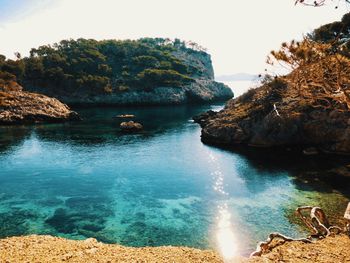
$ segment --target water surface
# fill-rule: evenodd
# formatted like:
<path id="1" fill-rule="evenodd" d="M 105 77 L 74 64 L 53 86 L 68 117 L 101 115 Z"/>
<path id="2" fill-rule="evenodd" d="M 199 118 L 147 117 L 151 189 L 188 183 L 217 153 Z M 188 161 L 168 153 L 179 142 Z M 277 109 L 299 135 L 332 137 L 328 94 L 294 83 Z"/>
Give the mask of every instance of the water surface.
<path id="1" fill-rule="evenodd" d="M 292 236 L 303 236 L 307 232 L 294 220 L 293 211 L 298 205 L 315 204 L 325 207 L 329 213 L 342 214 L 348 199 L 349 180 L 343 177 L 341 181 L 317 179 L 319 175 L 333 165 L 327 156 L 323 160 L 283 153 L 262 153 L 247 149 L 240 151 L 223 150 L 202 144 L 200 140 L 200 128 L 190 120 L 192 116 L 210 108 L 216 110 L 223 106 L 185 107 L 108 108 L 78 110 L 85 120 L 78 123 L 4 127 L 0 127 L 0 237 L 28 234 L 50 234 L 76 239 L 94 237 L 103 242 L 135 246 L 179 245 L 201 248 L 213 248 L 229 258 L 234 253 L 247 254 L 253 250 L 257 242 L 265 238 L 273 230 Z M 119 120 L 112 118 L 119 114 L 135 114 L 137 120 L 144 124 L 146 130 L 139 134 L 122 134 L 119 130 Z"/>

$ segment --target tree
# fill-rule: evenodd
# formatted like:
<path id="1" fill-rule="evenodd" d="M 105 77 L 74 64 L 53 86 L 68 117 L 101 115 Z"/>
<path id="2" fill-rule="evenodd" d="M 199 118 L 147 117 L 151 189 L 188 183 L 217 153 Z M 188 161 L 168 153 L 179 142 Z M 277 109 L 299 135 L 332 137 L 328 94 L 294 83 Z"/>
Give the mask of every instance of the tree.
<path id="1" fill-rule="evenodd" d="M 319 7 L 324 5 L 328 2 L 331 2 L 331 0 L 296 0 L 295 3 L 295 5 L 300 4 L 307 5 L 305 6 L 310 6 Z M 344 1 L 346 3 L 350 3 L 350 0 L 341 0 Z M 336 7 L 337 9 L 337 6 Z"/>

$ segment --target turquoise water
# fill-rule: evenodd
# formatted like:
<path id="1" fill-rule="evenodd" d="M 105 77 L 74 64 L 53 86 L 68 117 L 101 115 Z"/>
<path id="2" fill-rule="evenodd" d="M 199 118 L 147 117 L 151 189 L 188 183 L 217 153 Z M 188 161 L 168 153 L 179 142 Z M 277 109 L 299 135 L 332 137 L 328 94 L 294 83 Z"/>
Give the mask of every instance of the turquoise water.
<path id="1" fill-rule="evenodd" d="M 222 105 L 199 107 L 171 107 L 78 109 L 84 120 L 78 123 L 4 127 L 0 127 L 0 237 L 28 234 L 51 234 L 76 239 L 94 237 L 103 242 L 135 246 L 179 245 L 201 248 L 212 248 L 229 257 L 231 253 L 246 254 L 253 250 L 257 242 L 265 238 L 271 231 L 278 231 L 291 236 L 305 235 L 305 230 L 293 220 L 293 211 L 298 205 L 320 204 L 335 213 L 340 213 L 348 200 L 349 181 L 308 180 L 308 173 L 314 178 L 332 164 L 328 157 L 324 161 L 283 153 L 269 153 L 244 149 L 237 152 L 215 148 L 201 143 L 199 126 L 191 121 L 192 116 L 209 109 L 218 110 Z M 139 134 L 120 134 L 119 123 L 113 116 L 127 113 L 136 115 L 136 119 L 144 124 L 146 130 Z"/>

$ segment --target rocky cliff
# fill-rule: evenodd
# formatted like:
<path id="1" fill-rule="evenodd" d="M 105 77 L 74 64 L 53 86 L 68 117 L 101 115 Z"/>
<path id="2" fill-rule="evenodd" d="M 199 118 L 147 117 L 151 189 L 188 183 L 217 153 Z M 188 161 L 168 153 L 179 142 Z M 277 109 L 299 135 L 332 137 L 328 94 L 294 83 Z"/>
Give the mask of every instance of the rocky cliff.
<path id="1" fill-rule="evenodd" d="M 226 101 L 234 96 L 231 89 L 225 85 L 214 80 L 214 72 L 210 55 L 201 49 L 189 48 L 185 42 L 172 41 L 165 39 L 142 39 L 134 41 L 118 41 L 112 40 L 100 41 L 79 39 L 75 41 L 63 41 L 53 46 L 46 46 L 31 50 L 32 56 L 24 60 L 26 70 L 22 82 L 26 90 L 37 92 L 54 97 L 68 104 L 100 104 L 131 105 L 203 103 L 215 101 Z"/>
<path id="2" fill-rule="evenodd" d="M 192 83 L 181 88 L 177 87 L 154 87 L 151 91 L 135 90 L 106 94 L 96 94 L 94 95 L 78 93 L 71 94 L 51 95 L 68 104 L 93 105 L 171 105 L 197 103 L 207 103 L 217 101 L 226 101 L 231 98 L 233 95 L 232 91 L 225 85 L 206 78 L 200 78 L 202 79 L 197 79 Z M 39 89 L 37 90 L 46 93 L 45 90 Z"/>
<path id="3" fill-rule="evenodd" d="M 67 105 L 60 102 L 56 99 L 45 96 L 40 94 L 25 92 L 22 89 L 17 83 L 11 82 L 10 88 L 8 85 L 0 87 L 0 124 L 16 124 L 29 123 L 52 122 L 60 122 L 74 120 L 79 120 L 78 114 L 70 110 Z"/>

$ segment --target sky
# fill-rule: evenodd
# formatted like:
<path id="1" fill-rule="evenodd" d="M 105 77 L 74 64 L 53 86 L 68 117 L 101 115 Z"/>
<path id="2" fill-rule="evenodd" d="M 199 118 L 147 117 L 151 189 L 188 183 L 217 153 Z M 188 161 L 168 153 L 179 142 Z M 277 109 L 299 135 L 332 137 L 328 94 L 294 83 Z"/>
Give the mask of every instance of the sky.
<path id="1" fill-rule="evenodd" d="M 215 72 L 216 76 L 245 72 L 255 74 L 261 73 L 266 67 L 266 57 L 271 50 L 278 49 L 282 42 L 300 38 L 305 34 L 323 24 L 339 20 L 350 8 L 343 3 L 334 9 L 339 0 L 331 0 L 327 6 L 317 8 L 294 5 L 294 0 L 141 0 L 0 0 L 0 53 L 12 59 L 17 51 L 24 55 L 28 55 L 31 48 L 46 44 L 52 44 L 63 39 L 77 38 L 112 39 L 135 39 L 143 37 L 162 37 L 177 38 L 194 41 L 207 48 L 212 57 Z"/>

